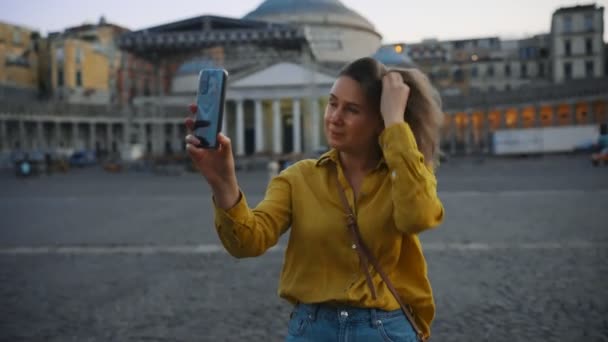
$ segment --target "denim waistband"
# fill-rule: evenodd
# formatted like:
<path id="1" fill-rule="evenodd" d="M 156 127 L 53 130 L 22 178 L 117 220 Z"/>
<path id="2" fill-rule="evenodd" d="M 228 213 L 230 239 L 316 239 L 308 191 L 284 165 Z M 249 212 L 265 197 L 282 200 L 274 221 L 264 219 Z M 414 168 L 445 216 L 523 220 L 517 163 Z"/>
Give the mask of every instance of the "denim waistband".
<path id="1" fill-rule="evenodd" d="M 391 311 L 387 311 L 371 308 L 361 308 L 349 306 L 338 306 L 323 304 L 305 304 L 301 303 L 296 305 L 295 310 L 297 312 L 299 311 L 307 314 L 309 319 L 313 320 L 322 319 L 330 321 L 368 322 L 375 324 L 379 320 L 387 319 L 402 316 L 404 316 L 403 312 L 399 309 Z"/>

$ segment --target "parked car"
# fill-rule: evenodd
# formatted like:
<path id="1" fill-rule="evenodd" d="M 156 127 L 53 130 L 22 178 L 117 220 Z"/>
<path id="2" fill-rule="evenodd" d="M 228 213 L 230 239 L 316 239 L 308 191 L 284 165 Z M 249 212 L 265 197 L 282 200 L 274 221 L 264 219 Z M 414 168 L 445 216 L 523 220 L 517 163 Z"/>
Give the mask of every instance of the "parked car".
<path id="1" fill-rule="evenodd" d="M 604 147 L 600 152 L 592 154 L 591 157 L 592 165 L 594 166 L 598 166 L 601 164 L 608 165 L 608 147 Z"/>
<path id="2" fill-rule="evenodd" d="M 96 163 L 97 159 L 94 151 L 83 150 L 74 152 L 70 157 L 69 162 L 70 166 L 75 167 L 82 167 L 92 165 Z"/>

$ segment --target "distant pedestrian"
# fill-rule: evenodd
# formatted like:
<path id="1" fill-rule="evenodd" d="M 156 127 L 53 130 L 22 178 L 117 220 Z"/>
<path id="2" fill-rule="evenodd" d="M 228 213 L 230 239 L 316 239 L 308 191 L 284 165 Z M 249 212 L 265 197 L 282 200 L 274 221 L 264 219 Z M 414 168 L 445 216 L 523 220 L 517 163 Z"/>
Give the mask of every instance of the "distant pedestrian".
<path id="1" fill-rule="evenodd" d="M 45 170 L 47 175 L 51 175 L 52 173 L 52 158 L 50 153 L 48 152 L 46 153 L 45 154 Z"/>
<path id="2" fill-rule="evenodd" d="M 439 132 L 442 116 L 439 96 L 422 73 L 416 70 L 388 69 L 374 59 L 362 58 L 346 66 L 332 86 L 324 118 L 325 135 L 331 150 L 315 160 L 304 160 L 289 166 L 270 182 L 264 199 L 253 209 L 249 207 L 237 181 L 230 139 L 221 133 L 217 136 L 221 146 L 218 150 L 196 148 L 200 142 L 190 134 L 186 137 L 187 149 L 191 158 L 213 191 L 216 230 L 226 250 L 237 258 L 260 256 L 277 242 L 280 236 L 291 228 L 278 292 L 280 296 L 295 305 L 288 326 L 287 341 L 409 341 L 428 339 L 435 308 L 425 260 L 417 234 L 442 223 L 445 212 L 437 194 L 434 170 L 438 156 Z M 186 123 L 190 131 L 194 123 L 190 117 Z"/>

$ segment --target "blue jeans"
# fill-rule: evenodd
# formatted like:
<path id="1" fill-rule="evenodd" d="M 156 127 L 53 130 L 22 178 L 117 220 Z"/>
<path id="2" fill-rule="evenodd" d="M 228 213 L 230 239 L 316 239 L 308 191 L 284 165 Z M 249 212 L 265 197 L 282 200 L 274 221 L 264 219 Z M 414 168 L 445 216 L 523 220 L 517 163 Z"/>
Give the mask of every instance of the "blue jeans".
<path id="1" fill-rule="evenodd" d="M 320 342 L 372 342 L 376 341 L 391 342 L 417 342 L 417 337 L 411 325 L 401 310 L 389 311 L 348 307 L 337 307 L 320 304 L 298 304 L 292 313 L 288 326 L 288 335 L 285 342 L 311 341 Z"/>

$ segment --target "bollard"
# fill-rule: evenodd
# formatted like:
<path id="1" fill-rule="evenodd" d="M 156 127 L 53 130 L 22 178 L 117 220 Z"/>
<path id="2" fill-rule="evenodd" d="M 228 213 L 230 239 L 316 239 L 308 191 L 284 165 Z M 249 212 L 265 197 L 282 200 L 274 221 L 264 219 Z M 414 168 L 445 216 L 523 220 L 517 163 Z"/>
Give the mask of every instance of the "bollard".
<path id="1" fill-rule="evenodd" d="M 278 175 L 279 169 L 279 164 L 277 161 L 273 160 L 269 162 L 267 168 L 268 168 L 268 172 L 269 180 L 270 180 L 276 176 Z"/>

